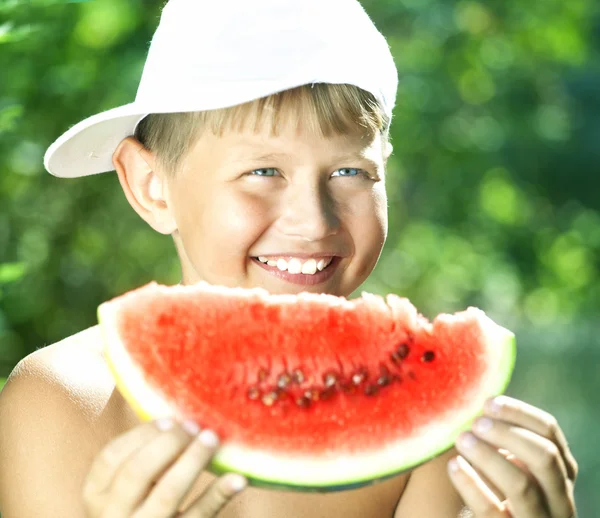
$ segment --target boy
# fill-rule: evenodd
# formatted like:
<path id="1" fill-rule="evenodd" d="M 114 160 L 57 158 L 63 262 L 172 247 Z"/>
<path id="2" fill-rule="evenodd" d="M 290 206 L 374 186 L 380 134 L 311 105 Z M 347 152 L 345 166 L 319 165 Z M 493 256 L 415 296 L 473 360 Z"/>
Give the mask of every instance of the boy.
<path id="1" fill-rule="evenodd" d="M 154 230 L 172 236 L 181 262 L 183 284 L 202 281 L 231 286 L 262 286 L 275 293 L 324 292 L 348 297 L 367 278 L 378 260 L 387 232 L 385 164 L 392 150 L 387 137 L 397 84 L 396 71 L 386 44 L 356 0 L 285 0 L 235 1 L 171 0 L 165 8 L 151 47 L 135 102 L 85 120 L 62 136 L 46 153 L 46 169 L 58 176 L 81 176 L 115 169 L 130 205 Z M 578 468 L 552 415 L 510 398 L 493 399 L 470 433 L 463 434 L 453 450 L 412 471 L 372 486 L 334 494 L 302 494 L 247 488 L 244 478 L 230 473 L 218 478 L 203 471 L 219 444 L 211 430 L 198 430 L 193 423 L 162 420 L 141 425 L 115 388 L 101 354 L 98 327 L 94 327 L 26 357 L 13 372 L 0 399 L 0 509 L 5 518 L 24 518 L 45 516 L 110 518 L 189 517 L 456 517 L 465 503 L 477 517 L 568 518 L 574 516 L 573 486 Z"/>

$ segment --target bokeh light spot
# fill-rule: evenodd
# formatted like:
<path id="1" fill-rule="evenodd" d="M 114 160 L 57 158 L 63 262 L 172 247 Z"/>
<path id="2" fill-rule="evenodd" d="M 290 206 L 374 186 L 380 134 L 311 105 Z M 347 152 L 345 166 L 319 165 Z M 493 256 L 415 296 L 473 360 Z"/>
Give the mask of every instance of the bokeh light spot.
<path id="1" fill-rule="evenodd" d="M 462 30 L 475 35 L 480 34 L 488 30 L 492 23 L 492 17 L 488 10 L 479 2 L 467 1 L 458 2 L 455 12 L 456 25 Z"/>
<path id="2" fill-rule="evenodd" d="M 494 81 L 491 75 L 482 69 L 469 69 L 462 74 L 458 83 L 460 95 L 467 103 L 477 105 L 486 103 L 494 97 L 496 91 Z"/>
<path id="3" fill-rule="evenodd" d="M 541 287 L 530 292 L 526 297 L 524 303 L 524 310 L 525 314 L 530 321 L 536 325 L 545 325 L 551 323 L 556 319 L 559 309 L 559 297 L 554 291 L 546 287 Z"/>
<path id="4" fill-rule="evenodd" d="M 569 114 L 563 107 L 556 105 L 543 105 L 538 108 L 534 118 L 534 123 L 536 131 L 542 138 L 552 141 L 565 141 L 569 139 L 571 134 L 571 123 Z"/>
<path id="5" fill-rule="evenodd" d="M 79 43 L 89 47 L 98 49 L 110 47 L 116 43 L 134 28 L 138 22 L 133 4 L 124 0 L 103 0 L 83 3 L 81 7 L 81 17 L 74 30 L 74 37 Z"/>
<path id="6" fill-rule="evenodd" d="M 521 193 L 517 186 L 511 182 L 507 171 L 502 168 L 494 168 L 486 174 L 481 184 L 479 192 L 479 201 L 481 209 L 492 219 L 502 224 L 513 225 L 524 222 L 529 217 L 530 207 L 527 198 Z"/>

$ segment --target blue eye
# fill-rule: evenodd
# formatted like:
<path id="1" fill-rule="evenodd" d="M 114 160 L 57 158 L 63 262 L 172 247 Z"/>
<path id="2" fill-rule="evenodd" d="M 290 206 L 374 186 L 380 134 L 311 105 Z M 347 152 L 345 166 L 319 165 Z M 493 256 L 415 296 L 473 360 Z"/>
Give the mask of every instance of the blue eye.
<path id="1" fill-rule="evenodd" d="M 347 177 L 358 176 L 365 173 L 364 172 L 364 171 L 360 169 L 352 168 L 341 168 L 334 172 L 332 175 L 334 177 L 338 176 L 339 177 Z"/>
<path id="2" fill-rule="evenodd" d="M 277 170 L 273 168 L 264 168 L 262 169 L 257 169 L 249 172 L 248 175 L 253 176 L 268 177 L 274 177 L 276 172 L 277 174 Z"/>

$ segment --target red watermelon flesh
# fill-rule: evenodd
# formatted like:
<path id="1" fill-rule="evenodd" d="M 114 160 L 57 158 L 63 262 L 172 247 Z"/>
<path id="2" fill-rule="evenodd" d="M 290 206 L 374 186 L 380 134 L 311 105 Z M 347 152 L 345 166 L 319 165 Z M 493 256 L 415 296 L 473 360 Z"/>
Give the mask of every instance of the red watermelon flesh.
<path id="1" fill-rule="evenodd" d="M 488 397 L 504 391 L 514 364 L 514 335 L 491 320 L 475 307 L 454 315 L 440 315 L 431 323 L 421 316 L 408 300 L 391 294 L 385 299 L 368 293 L 353 301 L 329 295 L 270 295 L 261 289 L 248 290 L 216 287 L 203 283 L 189 287 L 167 287 L 151 284 L 102 305 L 98 311 L 106 339 L 106 357 L 125 396 L 143 419 L 169 415 L 192 418 L 219 433 L 223 446 L 214 463 L 216 471 L 235 470 L 264 483 L 323 489 L 363 483 L 411 468 L 449 448 L 460 431 L 468 426 Z"/>

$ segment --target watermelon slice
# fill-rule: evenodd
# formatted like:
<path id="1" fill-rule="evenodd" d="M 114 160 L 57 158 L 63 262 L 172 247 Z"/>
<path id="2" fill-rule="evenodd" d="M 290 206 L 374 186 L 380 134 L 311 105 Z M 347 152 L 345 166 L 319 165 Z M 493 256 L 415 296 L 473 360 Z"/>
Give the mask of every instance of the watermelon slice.
<path id="1" fill-rule="evenodd" d="M 489 319 L 481 310 L 470 308 L 454 315 L 441 314 L 430 324 L 407 299 L 388 294 L 387 299 L 366 293 L 354 301 L 326 294 L 271 295 L 262 289 L 225 288 L 202 283 L 192 286 L 167 287 L 152 283 L 99 306 L 99 318 L 105 342 L 104 355 L 123 395 L 143 421 L 164 416 L 190 418 L 216 431 L 222 442 L 210 468 L 215 474 L 230 470 L 244 474 L 255 485 L 283 487 L 299 490 L 329 491 L 357 487 L 409 470 L 449 449 L 461 431 L 469 427 L 487 398 L 504 392 L 515 363 L 515 336 Z"/>

